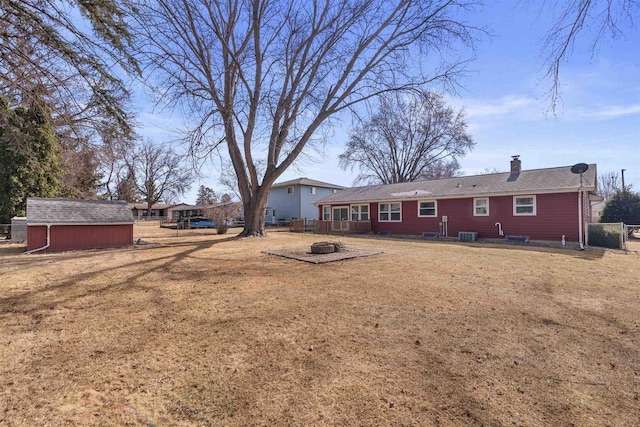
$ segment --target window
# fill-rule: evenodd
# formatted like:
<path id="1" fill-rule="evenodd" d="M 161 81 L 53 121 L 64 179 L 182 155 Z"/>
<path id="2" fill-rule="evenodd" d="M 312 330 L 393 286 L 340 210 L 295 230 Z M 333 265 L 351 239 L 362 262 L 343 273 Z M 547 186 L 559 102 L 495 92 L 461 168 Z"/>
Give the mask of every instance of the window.
<path id="1" fill-rule="evenodd" d="M 287 194 L 289 195 L 293 195 L 294 193 L 294 187 L 287 187 Z"/>
<path id="2" fill-rule="evenodd" d="M 397 221 L 401 221 L 401 203 L 379 203 L 379 221 L 384 222 Z"/>
<path id="3" fill-rule="evenodd" d="M 348 221 L 349 219 L 349 207 L 347 206 L 342 206 L 338 207 L 332 207 L 332 220 L 335 221 Z"/>
<path id="4" fill-rule="evenodd" d="M 338 192 L 338 189 L 333 189 L 332 191 L 334 194 Z"/>
<path id="5" fill-rule="evenodd" d="M 489 198 L 475 198 L 473 199 L 474 207 L 474 216 L 488 216 L 489 214 Z"/>
<path id="6" fill-rule="evenodd" d="M 437 201 L 418 201 L 418 217 L 437 217 Z"/>
<path id="7" fill-rule="evenodd" d="M 326 221 L 330 221 L 331 219 L 331 207 L 327 205 L 324 205 L 323 208 L 323 220 Z"/>
<path id="8" fill-rule="evenodd" d="M 312 187 L 314 186 L 310 187 L 310 194 L 315 195 L 316 193 L 316 187 Z"/>
<path id="9" fill-rule="evenodd" d="M 513 215 L 519 215 L 524 216 L 529 215 L 531 216 L 536 215 L 536 198 L 535 194 L 530 196 L 514 196 L 514 206 Z"/>
<path id="10" fill-rule="evenodd" d="M 368 221 L 369 219 L 369 206 L 367 205 L 352 205 L 351 208 L 351 220 L 354 221 Z"/>

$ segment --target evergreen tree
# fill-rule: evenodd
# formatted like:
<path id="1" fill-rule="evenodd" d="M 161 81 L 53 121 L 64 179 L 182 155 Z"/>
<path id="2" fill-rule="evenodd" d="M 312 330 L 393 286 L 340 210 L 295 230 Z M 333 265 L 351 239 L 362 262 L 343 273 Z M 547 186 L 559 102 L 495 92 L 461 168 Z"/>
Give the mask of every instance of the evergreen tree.
<path id="1" fill-rule="evenodd" d="M 54 197 L 58 192 L 58 178 L 60 171 L 58 160 L 59 148 L 48 112 L 44 109 L 35 104 L 28 108 L 21 107 L 10 109 L 6 100 L 0 96 L 0 223 L 8 223 L 13 216 L 26 216 L 26 197 Z"/>
<path id="2" fill-rule="evenodd" d="M 203 185 L 200 185 L 197 195 L 196 202 L 196 206 L 205 206 L 212 205 L 216 203 L 218 198 L 216 192 L 212 189 Z"/>
<path id="3" fill-rule="evenodd" d="M 617 191 L 615 195 L 608 200 L 602 212 L 600 220 L 601 223 L 605 223 L 622 222 L 629 225 L 640 225 L 640 195 L 629 190 L 624 191 Z"/>

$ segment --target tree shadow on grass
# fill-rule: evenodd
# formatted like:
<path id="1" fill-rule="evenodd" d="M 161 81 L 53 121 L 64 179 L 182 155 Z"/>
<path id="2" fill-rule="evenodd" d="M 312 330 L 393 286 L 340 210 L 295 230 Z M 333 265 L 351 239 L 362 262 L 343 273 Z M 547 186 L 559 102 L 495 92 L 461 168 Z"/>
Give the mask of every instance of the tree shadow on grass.
<path id="1" fill-rule="evenodd" d="M 23 244 L 19 244 L 8 242 L 0 242 L 0 257 L 18 255 L 22 253 L 26 250 L 26 246 Z"/>
<path id="2" fill-rule="evenodd" d="M 128 246 L 120 248 L 115 248 L 93 249 L 72 251 L 56 252 L 46 252 L 24 255 L 25 246 L 11 247 L 6 248 L 0 247 L 0 257 L 7 256 L 4 262 L 13 265 L 24 265 L 26 264 L 36 266 L 53 262 L 72 260 L 78 260 L 102 256 L 108 253 L 116 253 L 130 251 L 148 250 L 159 249 L 170 247 L 177 247 L 199 245 L 210 243 L 215 244 L 236 240 L 237 236 L 230 236 L 225 238 L 213 240 L 214 241 L 192 240 L 188 241 L 182 240 L 178 243 L 169 242 L 153 243 L 147 246 Z"/>
<path id="3" fill-rule="evenodd" d="M 518 244 L 496 243 L 476 243 L 454 242 L 452 244 L 458 244 L 470 247 L 484 248 L 483 247 L 499 249 L 523 251 L 530 252 L 547 253 L 571 257 L 584 260 L 598 260 L 604 257 L 604 251 L 595 249 L 580 250 L 578 249 L 553 247 L 533 244 Z"/>
<path id="4" fill-rule="evenodd" d="M 128 290 L 137 289 L 150 290 L 149 286 L 134 284 L 140 279 L 158 268 L 156 264 L 163 261 L 163 266 L 170 266 L 178 263 L 196 253 L 210 248 L 215 245 L 235 240 L 235 236 L 212 241 L 199 242 L 195 244 L 182 243 L 170 247 L 186 247 L 190 248 L 174 254 L 141 260 L 137 260 L 115 267 L 106 267 L 73 275 L 59 283 L 51 286 L 44 286 L 38 289 L 28 291 L 6 297 L 0 297 L 0 315 L 5 313 L 18 311 L 25 312 L 32 312 L 51 308 L 57 305 L 64 304 L 89 296 L 94 296 L 120 289 L 124 287 Z M 132 275 L 128 275 L 121 281 L 97 288 L 80 288 L 79 284 L 102 275 L 114 276 L 114 272 L 127 269 L 133 266 L 138 272 Z M 46 302 L 42 301 L 37 302 L 39 295 L 70 289 L 74 287 L 81 291 L 74 295 L 56 299 L 47 298 Z M 83 257 L 95 256 L 105 252 L 97 252 Z M 78 258 L 74 254 L 62 259 Z M 61 259 L 54 257 L 47 257 L 49 261 Z M 162 246 L 150 249 L 162 249 Z"/>

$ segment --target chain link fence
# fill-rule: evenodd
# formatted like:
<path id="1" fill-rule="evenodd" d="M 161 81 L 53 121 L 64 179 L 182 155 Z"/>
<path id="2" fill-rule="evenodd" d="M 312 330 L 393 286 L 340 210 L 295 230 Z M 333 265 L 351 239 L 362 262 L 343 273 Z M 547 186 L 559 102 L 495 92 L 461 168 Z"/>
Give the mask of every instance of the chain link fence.
<path id="1" fill-rule="evenodd" d="M 640 225 L 624 225 L 625 250 L 635 252 L 640 252 Z"/>
<path id="2" fill-rule="evenodd" d="M 625 250 L 625 227 L 623 223 L 587 223 L 586 230 L 586 246 L 593 246 Z"/>
<path id="3" fill-rule="evenodd" d="M 10 240 L 11 238 L 11 224 L 0 224 L 0 240 Z"/>

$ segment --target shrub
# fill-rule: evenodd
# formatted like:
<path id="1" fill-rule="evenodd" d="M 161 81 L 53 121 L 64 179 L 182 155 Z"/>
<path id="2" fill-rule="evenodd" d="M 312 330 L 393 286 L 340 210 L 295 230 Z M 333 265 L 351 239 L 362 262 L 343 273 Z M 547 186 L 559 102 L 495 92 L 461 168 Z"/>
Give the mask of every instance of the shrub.
<path id="1" fill-rule="evenodd" d="M 608 225 L 610 224 L 589 224 L 588 239 L 588 244 L 591 246 L 596 246 L 617 249 L 621 249 L 620 244 L 620 229 L 618 224 Z"/>
<path id="2" fill-rule="evenodd" d="M 217 225 L 217 234 L 225 234 L 228 232 L 229 226 L 225 224 L 221 224 L 221 223 Z"/>

